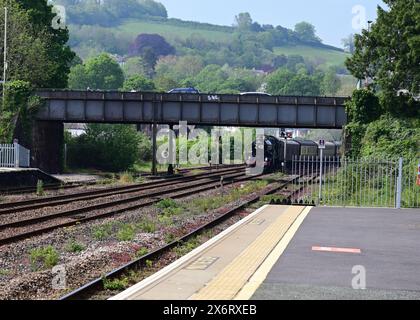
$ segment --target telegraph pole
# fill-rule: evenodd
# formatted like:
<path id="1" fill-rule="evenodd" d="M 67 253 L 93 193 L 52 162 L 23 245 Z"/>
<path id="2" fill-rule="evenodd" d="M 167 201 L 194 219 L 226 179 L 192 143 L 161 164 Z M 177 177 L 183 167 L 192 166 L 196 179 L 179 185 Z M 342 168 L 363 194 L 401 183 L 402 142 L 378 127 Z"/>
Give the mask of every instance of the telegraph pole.
<path id="1" fill-rule="evenodd" d="M 3 83 L 2 81 L 3 88 L 2 93 L 3 105 L 4 107 L 5 91 L 6 81 L 7 61 L 7 37 L 8 11 L 7 7 L 4 7 L 4 14 L 5 12 L 4 21 L 4 50 L 3 73 Z"/>

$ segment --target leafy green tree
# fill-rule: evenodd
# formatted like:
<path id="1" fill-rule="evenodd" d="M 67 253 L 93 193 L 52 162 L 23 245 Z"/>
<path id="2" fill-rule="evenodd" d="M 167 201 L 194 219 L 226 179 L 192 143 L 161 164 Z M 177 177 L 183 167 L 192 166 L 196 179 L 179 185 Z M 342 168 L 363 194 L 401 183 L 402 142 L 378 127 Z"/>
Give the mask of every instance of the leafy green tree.
<path id="1" fill-rule="evenodd" d="M 16 80 L 28 81 L 33 87 L 44 87 L 61 88 L 66 86 L 69 68 L 68 64 L 72 61 L 74 55 L 65 44 L 68 38 L 66 31 L 57 31 L 51 28 L 52 19 L 55 15 L 51 11 L 50 7 L 46 7 L 46 1 L 41 0 L 28 2 L 24 1 L 11 2 L 4 0 L 0 0 L 0 7 L 8 6 L 8 58 L 7 80 L 11 81 Z M 0 10 L 0 25 L 4 26 L 4 10 Z M 0 42 L 0 50 L 4 52 L 3 41 Z M 1 58 L 0 69 L 3 70 L 3 61 Z"/>
<path id="2" fill-rule="evenodd" d="M 250 13 L 246 12 L 242 13 L 239 13 L 235 18 L 236 25 L 239 30 L 242 31 L 250 31 L 253 23 Z"/>
<path id="3" fill-rule="evenodd" d="M 350 53 L 353 54 L 355 51 L 355 35 L 353 34 L 351 34 L 347 37 L 342 39 L 341 41 L 343 45 L 345 50 Z"/>
<path id="4" fill-rule="evenodd" d="M 155 70 L 156 74 L 156 77 L 168 77 L 172 79 L 176 82 L 181 82 L 186 79 L 192 77 L 196 75 L 203 69 L 204 65 L 202 60 L 200 57 L 187 55 L 187 56 L 178 57 L 172 56 L 163 57 L 157 62 Z"/>
<path id="5" fill-rule="evenodd" d="M 341 83 L 340 79 L 336 74 L 335 70 L 331 69 L 325 73 L 325 74 L 322 81 L 322 92 L 326 95 L 332 95 L 332 96 L 336 95 L 339 90 L 341 87 Z"/>
<path id="6" fill-rule="evenodd" d="M 31 136 L 32 120 L 39 108 L 43 104 L 40 98 L 32 95 L 33 91 L 31 84 L 28 82 L 18 80 L 7 82 L 4 100 L 4 104 L 1 109 L 0 116 L 0 143 L 11 143 L 14 138 L 18 138 L 21 144 L 29 147 L 31 144 Z"/>
<path id="7" fill-rule="evenodd" d="M 150 69 L 154 69 L 157 61 L 160 56 L 166 56 L 175 54 L 175 48 L 166 41 L 165 38 L 157 34 L 139 34 L 131 45 L 129 51 L 130 56 L 141 56 L 147 65 Z"/>
<path id="8" fill-rule="evenodd" d="M 139 18 L 152 17 L 167 18 L 167 10 L 161 3 L 150 0 L 101 0 L 55 0 L 54 2 L 65 6 L 68 13 L 68 19 L 73 24 L 90 25 L 113 26 L 118 24 L 121 20 L 129 18 Z"/>
<path id="9" fill-rule="evenodd" d="M 320 95 L 321 91 L 320 80 L 318 75 L 312 75 L 308 74 L 306 69 L 301 69 L 297 74 L 285 68 L 281 68 L 283 69 L 279 69 L 267 77 L 267 91 L 272 94 L 277 95 L 292 95 L 315 96 Z"/>
<path id="10" fill-rule="evenodd" d="M 349 122 L 356 122 L 366 124 L 378 119 L 381 115 L 382 111 L 379 99 L 374 93 L 368 90 L 354 90 L 352 98 L 346 105 L 346 111 L 348 118 Z"/>
<path id="11" fill-rule="evenodd" d="M 275 95 L 279 95 L 284 94 L 284 89 L 289 82 L 293 79 L 294 75 L 295 74 L 285 68 L 282 68 L 277 70 L 273 73 L 267 77 L 267 91 L 270 93 Z"/>
<path id="12" fill-rule="evenodd" d="M 153 81 L 144 77 L 145 76 L 139 75 L 134 75 L 125 80 L 125 81 L 122 88 L 123 91 L 151 91 L 155 90 L 155 85 Z"/>
<path id="13" fill-rule="evenodd" d="M 86 133 L 76 138 L 67 138 L 69 161 L 70 166 L 77 168 L 94 168 L 102 170 L 116 172 L 128 170 L 133 166 L 135 162 L 141 159 L 142 150 L 139 148 L 144 138 L 136 130 L 135 126 L 127 125 L 88 124 Z"/>
<path id="14" fill-rule="evenodd" d="M 309 96 L 319 96 L 321 93 L 320 81 L 316 77 L 304 74 L 299 74 L 294 77 L 291 80 L 283 89 L 284 94 L 288 95 Z"/>
<path id="15" fill-rule="evenodd" d="M 414 160 L 417 165 L 417 160 L 420 156 L 420 119 L 397 119 L 389 115 L 383 115 L 380 119 L 369 124 L 366 129 L 366 132 L 362 140 L 361 156 L 372 157 L 370 156 L 385 158 L 391 155 L 404 157 L 405 161 L 410 161 Z"/>
<path id="16" fill-rule="evenodd" d="M 151 70 L 149 70 L 147 65 L 144 60 L 140 57 L 131 57 L 126 60 L 122 68 L 126 77 L 126 78 L 131 77 L 131 76 L 140 74 L 143 75 L 147 75 L 151 74 Z"/>
<path id="17" fill-rule="evenodd" d="M 57 88 L 64 88 L 67 86 L 68 74 L 70 70 L 69 66 L 75 55 L 67 44 L 69 37 L 69 33 L 67 28 L 54 28 L 53 21 L 56 17 L 56 13 L 52 12 L 52 7 L 47 0 L 16 0 L 17 4 L 28 14 L 32 33 L 40 39 L 44 40 L 45 46 L 45 54 L 49 63 L 54 63 L 54 70 L 51 72 L 44 72 L 49 76 L 42 85 L 42 87 Z M 8 0 L 7 6 L 13 6 Z"/>
<path id="18" fill-rule="evenodd" d="M 180 86 L 180 84 L 173 79 L 163 75 L 155 78 L 154 79 L 155 84 L 158 90 L 161 91 L 168 91 L 174 88 L 176 88 Z"/>
<path id="19" fill-rule="evenodd" d="M 86 90 L 89 86 L 89 81 L 88 77 L 86 73 L 85 66 L 82 64 L 77 64 L 71 68 L 71 71 L 69 77 L 69 83 L 68 85 L 69 89 L 82 90 Z"/>
<path id="20" fill-rule="evenodd" d="M 301 40 L 309 42 L 321 42 L 321 41 L 316 35 L 316 31 L 315 27 L 311 24 L 303 21 L 304 22 L 297 23 L 295 26 L 295 32 Z"/>
<path id="21" fill-rule="evenodd" d="M 371 26 L 370 31 L 364 29 L 361 35 L 355 35 L 355 44 L 356 48 L 353 56 L 346 61 L 347 67 L 356 78 L 361 79 L 372 79 L 376 88 L 379 88 L 386 97 L 384 102 L 386 107 L 389 111 L 393 111 L 393 99 L 399 90 L 409 90 L 411 96 L 420 96 L 420 2 L 416 0 L 383 0 L 388 7 L 386 10 L 378 6 L 378 17 L 375 23 Z"/>
<path id="22" fill-rule="evenodd" d="M 69 78 L 69 88 L 74 89 L 81 89 L 85 90 L 88 86 L 91 89 L 112 90 L 116 90 L 122 87 L 124 82 L 124 75 L 122 70 L 118 63 L 107 54 L 102 54 L 94 58 L 90 59 L 83 65 L 78 65 L 72 68 Z"/>

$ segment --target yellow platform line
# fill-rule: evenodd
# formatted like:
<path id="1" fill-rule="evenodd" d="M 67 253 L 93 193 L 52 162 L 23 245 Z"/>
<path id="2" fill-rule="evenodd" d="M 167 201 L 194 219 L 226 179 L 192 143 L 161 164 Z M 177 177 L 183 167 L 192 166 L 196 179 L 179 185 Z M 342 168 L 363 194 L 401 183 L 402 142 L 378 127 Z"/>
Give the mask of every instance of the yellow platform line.
<path id="1" fill-rule="evenodd" d="M 197 293 L 193 295 L 190 299 L 195 300 L 232 300 L 252 276 L 283 237 L 302 212 L 304 211 L 305 207 L 290 207 L 282 214 L 249 246 L 227 266 L 209 283 Z"/>
<path id="2" fill-rule="evenodd" d="M 260 286 L 265 280 L 272 269 L 286 249 L 290 242 L 309 213 L 313 207 L 307 207 L 291 226 L 284 236 L 264 262 L 242 289 L 234 299 L 235 300 L 250 300 Z"/>

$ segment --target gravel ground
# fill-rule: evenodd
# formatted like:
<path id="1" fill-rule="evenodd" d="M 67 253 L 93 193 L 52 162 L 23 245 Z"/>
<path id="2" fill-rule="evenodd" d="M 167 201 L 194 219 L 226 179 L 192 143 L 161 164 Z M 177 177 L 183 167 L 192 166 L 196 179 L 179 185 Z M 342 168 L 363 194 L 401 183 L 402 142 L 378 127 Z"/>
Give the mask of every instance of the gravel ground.
<path id="1" fill-rule="evenodd" d="M 179 237 L 208 222 L 236 205 L 238 203 L 229 203 L 220 210 L 204 214 L 182 213 L 176 216 L 170 224 L 159 223 L 156 233 L 145 233 L 137 232 L 133 241 L 119 242 L 115 234 L 101 241 L 94 237 L 94 230 L 108 224 L 118 225 L 116 223 L 133 224 L 148 220 L 156 219 L 160 212 L 155 206 L 151 206 L 128 212 L 106 219 L 57 230 L 47 234 L 22 241 L 18 243 L 0 247 L 0 299 L 47 299 L 56 298 L 63 295 L 67 291 L 54 291 L 51 286 L 53 277 L 51 270 L 47 269 L 39 271 L 34 271 L 29 255 L 32 249 L 44 247 L 51 245 L 59 252 L 59 264 L 65 266 L 67 274 L 67 285 L 70 290 L 78 287 L 134 259 L 139 249 L 146 248 L 150 251 L 161 246 L 166 243 L 168 234 Z M 206 192 L 197 193 L 178 201 L 180 203 L 187 203 L 194 199 L 215 196 L 219 194 L 219 190 L 210 190 Z M 82 253 L 72 253 L 67 250 L 70 239 L 81 244 L 85 247 Z M 225 185 L 226 194 L 232 187 L 239 187 L 241 183 Z"/>
<path id="2" fill-rule="evenodd" d="M 175 188 L 174 184 L 169 186 L 158 187 L 142 191 L 128 191 L 123 194 L 104 196 L 89 200 L 74 201 L 69 203 L 55 206 L 45 206 L 41 208 L 32 210 L 22 211 L 15 213 L 4 214 L 0 216 L 0 224 L 9 223 L 16 221 L 28 219 L 47 215 L 52 214 L 63 211 L 72 210 L 81 207 L 85 207 L 93 205 L 97 205 L 103 203 L 110 203 L 114 201 L 122 200 L 138 196 L 148 195 L 153 192 L 158 191 L 169 191 Z M 175 186 L 179 187 L 192 184 L 190 182 L 181 182 Z M 205 180 L 212 181 L 211 179 L 198 179 L 193 183 L 197 183 L 205 181 Z M 20 201 L 25 199 L 15 200 L 16 201 Z M 71 193 L 74 194 L 75 192 Z"/>

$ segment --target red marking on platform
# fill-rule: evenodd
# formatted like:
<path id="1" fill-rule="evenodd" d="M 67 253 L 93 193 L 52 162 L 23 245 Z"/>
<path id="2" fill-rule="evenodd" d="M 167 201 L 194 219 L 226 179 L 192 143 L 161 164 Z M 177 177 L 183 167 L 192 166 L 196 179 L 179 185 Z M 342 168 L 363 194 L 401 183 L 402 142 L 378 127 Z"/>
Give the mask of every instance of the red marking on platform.
<path id="1" fill-rule="evenodd" d="M 328 252 L 339 253 L 348 253 L 357 254 L 361 254 L 361 249 L 351 248 L 345 248 L 327 247 L 322 247 L 314 246 L 313 248 L 312 246 L 312 251 Z"/>

